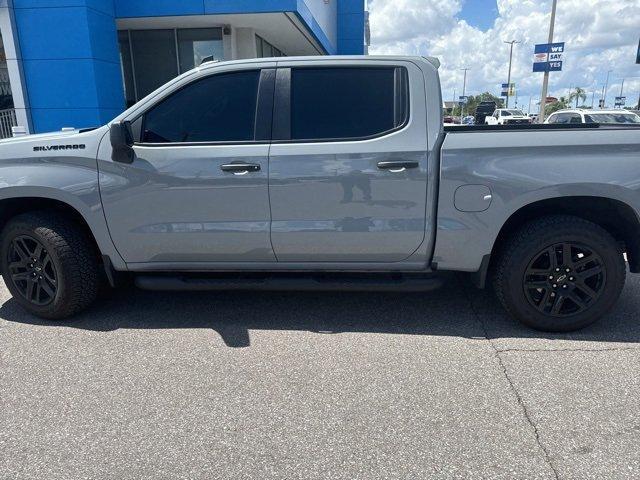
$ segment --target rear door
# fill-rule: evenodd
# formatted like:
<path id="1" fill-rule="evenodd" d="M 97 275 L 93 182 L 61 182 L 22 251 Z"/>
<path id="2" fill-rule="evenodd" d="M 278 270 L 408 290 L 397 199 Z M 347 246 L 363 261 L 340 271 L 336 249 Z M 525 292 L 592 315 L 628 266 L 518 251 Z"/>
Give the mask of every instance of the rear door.
<path id="1" fill-rule="evenodd" d="M 100 154 L 100 188 L 109 229 L 116 247 L 127 263 L 134 264 L 156 264 L 157 268 L 194 268 L 206 267 L 206 262 L 276 262 L 269 238 L 270 217 L 268 191 L 268 159 L 275 73 L 275 63 L 267 62 L 253 65 L 221 67 L 181 85 L 131 118 L 136 142 L 134 146 L 135 158 L 131 165 L 111 161 L 109 152 Z"/>
<path id="2" fill-rule="evenodd" d="M 302 61 L 278 62 L 273 137 L 271 150 L 269 183 L 272 220 L 271 239 L 278 262 L 400 262 L 413 254 L 425 239 L 428 168 L 425 81 L 422 71 L 410 61 L 332 61 Z"/>

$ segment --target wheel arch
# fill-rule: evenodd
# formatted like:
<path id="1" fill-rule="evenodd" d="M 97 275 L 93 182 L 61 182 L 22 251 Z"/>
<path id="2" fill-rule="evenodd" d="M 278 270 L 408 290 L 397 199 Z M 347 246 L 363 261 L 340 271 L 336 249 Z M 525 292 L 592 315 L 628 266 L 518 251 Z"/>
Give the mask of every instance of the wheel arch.
<path id="1" fill-rule="evenodd" d="M 558 214 L 575 216 L 599 225 L 610 233 L 616 240 L 622 244 L 627 256 L 631 272 L 640 274 L 640 220 L 635 210 L 629 205 L 623 201 L 607 197 L 585 196 L 567 196 L 550 198 L 533 202 L 522 207 L 513 213 L 502 226 L 496 238 L 489 258 L 486 262 L 484 276 L 491 269 L 499 252 L 505 243 L 506 238 L 526 223 L 532 220 L 545 216 Z"/>
<path id="2" fill-rule="evenodd" d="M 57 195 L 58 190 L 54 189 L 54 195 L 49 195 L 41 190 L 36 194 L 30 191 L 7 195 L 9 189 L 3 189 L 4 195 L 0 196 L 0 233 L 10 219 L 19 214 L 36 211 L 52 211 L 57 212 L 73 220 L 83 229 L 92 241 L 99 259 L 103 261 L 108 257 L 110 265 L 117 265 L 122 269 L 126 269 L 125 265 L 118 253 L 116 252 L 106 229 L 106 224 L 101 208 L 95 209 L 83 204 L 79 205 L 75 202 Z"/>

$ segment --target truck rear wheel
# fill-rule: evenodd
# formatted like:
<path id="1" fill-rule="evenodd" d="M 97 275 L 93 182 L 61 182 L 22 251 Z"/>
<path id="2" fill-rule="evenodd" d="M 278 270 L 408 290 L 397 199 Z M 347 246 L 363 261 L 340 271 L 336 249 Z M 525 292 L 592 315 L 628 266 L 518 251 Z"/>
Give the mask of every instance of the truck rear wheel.
<path id="1" fill-rule="evenodd" d="M 612 309 L 620 295 L 625 281 L 626 267 L 621 249 L 615 239 L 603 228 L 591 222 L 572 216 L 557 215 L 540 218 L 524 226 L 509 239 L 497 260 L 493 281 L 498 298 L 508 312 L 523 323 L 535 329 L 552 332 L 567 332 L 583 328 L 595 322 Z"/>
<path id="2" fill-rule="evenodd" d="M 80 312 L 93 302 L 96 297 L 99 285 L 98 265 L 95 250 L 87 234 L 72 221 L 49 212 L 34 212 L 20 215 L 9 221 L 2 233 L 0 241 L 0 267 L 7 287 L 14 298 L 25 310 L 39 317 L 56 320 L 65 318 Z"/>

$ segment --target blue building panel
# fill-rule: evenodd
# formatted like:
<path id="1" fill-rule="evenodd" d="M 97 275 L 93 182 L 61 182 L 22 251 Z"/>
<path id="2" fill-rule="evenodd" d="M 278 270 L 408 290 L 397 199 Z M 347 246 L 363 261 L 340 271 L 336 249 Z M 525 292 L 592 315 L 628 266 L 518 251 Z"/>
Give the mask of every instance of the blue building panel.
<path id="1" fill-rule="evenodd" d="M 117 34 L 116 19 L 121 18 L 287 12 L 295 14 L 328 54 L 363 54 L 364 0 L 330 0 L 338 3 L 325 8 L 324 0 L 13 0 L 13 6 L 23 62 L 24 82 L 34 132 L 53 131 L 65 126 L 88 127 L 106 123 L 122 111 L 125 104 Z"/>
<path id="2" fill-rule="evenodd" d="M 92 108 L 94 109 L 33 109 L 31 115 L 35 132 L 45 132 L 56 131 L 66 127 L 97 127 L 107 123 L 121 113 L 122 109 L 114 110 Z"/>
<path id="3" fill-rule="evenodd" d="M 338 0 L 338 14 L 360 13 L 364 13 L 364 0 Z"/>
<path id="4" fill-rule="evenodd" d="M 115 17 L 120 18 L 171 16 L 192 15 L 204 15 L 204 0 L 115 0 Z"/>
<path id="5" fill-rule="evenodd" d="M 97 10 L 112 16 L 114 15 L 114 4 L 113 0 L 13 0 L 14 9 L 29 8 L 53 8 L 76 7 L 85 7 Z"/>
<path id="6" fill-rule="evenodd" d="M 295 12 L 297 9 L 297 0 L 204 0 L 206 14 L 242 13 L 250 12 L 255 13 L 288 12 Z"/>

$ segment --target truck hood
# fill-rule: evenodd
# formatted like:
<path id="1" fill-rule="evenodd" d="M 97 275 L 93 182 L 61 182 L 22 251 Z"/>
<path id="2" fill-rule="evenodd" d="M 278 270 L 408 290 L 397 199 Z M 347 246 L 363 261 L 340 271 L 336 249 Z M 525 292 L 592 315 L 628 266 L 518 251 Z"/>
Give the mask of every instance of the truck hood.
<path id="1" fill-rule="evenodd" d="M 51 140 L 57 140 L 65 138 L 70 138 L 81 133 L 93 131 L 94 129 L 75 129 L 71 130 L 68 130 L 38 134 L 26 135 L 4 139 L 0 140 L 0 146 L 11 144 L 16 144 L 26 142 L 37 142 Z"/>
<path id="2" fill-rule="evenodd" d="M 108 131 L 109 126 L 96 129 L 88 129 L 82 130 L 78 129 L 31 135 L 27 135 L 0 140 L 0 160 L 19 159 L 23 160 L 31 158 L 74 157 L 90 157 L 94 158 L 100 141 Z"/>

